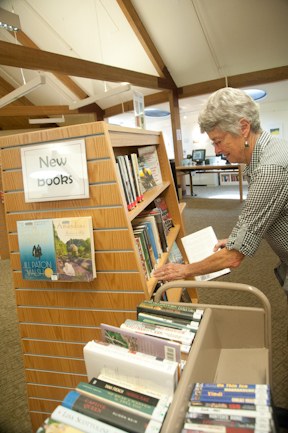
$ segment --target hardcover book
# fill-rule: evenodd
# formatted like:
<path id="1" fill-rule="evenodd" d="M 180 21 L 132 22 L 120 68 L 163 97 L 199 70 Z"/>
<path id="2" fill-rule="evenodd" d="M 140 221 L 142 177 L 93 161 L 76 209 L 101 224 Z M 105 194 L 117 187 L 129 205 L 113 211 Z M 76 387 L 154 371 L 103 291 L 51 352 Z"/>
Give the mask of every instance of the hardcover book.
<path id="1" fill-rule="evenodd" d="M 117 381 L 117 378 L 124 381 L 142 385 L 147 388 L 151 387 L 156 392 L 172 396 L 178 382 L 178 377 L 179 363 L 164 359 L 162 360 L 153 356 L 137 352 L 130 353 L 128 349 L 104 342 L 98 341 L 89 341 L 84 348 L 84 359 L 89 380 L 102 374 L 112 378 Z M 115 365 L 115 359 L 117 359 L 117 363 Z"/>
<path id="2" fill-rule="evenodd" d="M 62 281 L 90 281 L 96 277 L 95 253 L 93 235 L 92 217 L 72 217 L 70 218 L 58 218 L 41 220 L 19 221 L 17 223 L 18 240 L 19 244 L 21 266 L 23 279 L 33 280 Z"/>
<path id="3" fill-rule="evenodd" d="M 62 423 L 67 424 L 78 429 L 82 432 L 87 433 L 123 433 L 123 429 L 120 429 L 107 424 L 103 422 L 65 407 L 61 405 L 58 405 L 51 415 L 52 420 Z"/>
<path id="4" fill-rule="evenodd" d="M 76 391 L 84 395 L 109 404 L 116 407 L 130 411 L 148 419 L 153 419 L 159 422 L 162 422 L 167 412 L 169 405 L 169 400 L 164 398 L 161 400 L 157 400 L 157 405 L 150 405 L 146 403 L 147 399 L 151 398 L 151 397 L 125 389 L 115 384 L 109 383 L 102 381 L 95 377 L 90 383 L 80 382 L 76 388 Z M 138 398 L 134 397 L 138 394 Z"/>
<path id="5" fill-rule="evenodd" d="M 139 147 L 138 151 L 139 159 L 142 163 L 146 164 L 151 170 L 153 177 L 155 181 L 156 185 L 158 185 L 162 184 L 162 179 L 161 170 L 158 157 L 156 146 L 146 146 L 142 147 Z"/>
<path id="6" fill-rule="evenodd" d="M 161 430 L 162 423 L 137 414 L 125 409 L 124 406 L 122 409 L 107 402 L 101 401 L 87 396 L 76 391 L 70 391 L 66 396 L 62 402 L 62 406 L 91 417 L 105 423 L 130 433 L 157 433 Z"/>

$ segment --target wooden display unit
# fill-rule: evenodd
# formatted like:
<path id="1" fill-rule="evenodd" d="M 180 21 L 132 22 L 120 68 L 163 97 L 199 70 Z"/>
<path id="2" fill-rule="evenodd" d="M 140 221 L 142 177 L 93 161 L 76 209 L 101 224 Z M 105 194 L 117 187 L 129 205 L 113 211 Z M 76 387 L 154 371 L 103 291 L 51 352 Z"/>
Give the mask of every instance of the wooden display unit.
<path id="1" fill-rule="evenodd" d="M 24 361 L 31 418 L 35 430 L 62 400 L 69 390 L 75 388 L 78 383 L 87 379 L 83 356 L 83 347 L 89 340 L 100 338 L 99 326 L 101 322 L 119 326 L 127 319 L 136 319 L 136 307 L 142 300 L 150 298 L 156 285 L 156 279 L 146 281 L 136 247 L 131 224 L 134 218 L 160 195 L 164 196 L 175 225 L 169 232 L 169 249 L 175 240 L 184 254 L 180 239 L 184 234 L 181 214 L 162 133 L 110 125 L 103 122 L 92 123 L 7 136 L 0 139 L 3 184 L 11 266 L 12 267 Z M 97 278 L 89 283 L 32 281 L 22 279 L 16 222 L 20 220 L 81 216 L 92 215 L 97 274 Z M 90 197 L 86 199 L 25 203 L 20 148 L 29 145 L 70 140 L 77 138 L 85 138 Z M 145 193 L 143 202 L 131 211 L 127 210 L 124 193 L 114 156 L 135 152 L 141 146 L 156 145 L 163 181 L 163 183 Z M 178 303 L 182 288 L 175 288 L 168 299 Z M 194 288 L 188 293 L 196 300 L 196 292 Z M 167 260 L 168 252 L 161 257 L 161 264 Z"/>

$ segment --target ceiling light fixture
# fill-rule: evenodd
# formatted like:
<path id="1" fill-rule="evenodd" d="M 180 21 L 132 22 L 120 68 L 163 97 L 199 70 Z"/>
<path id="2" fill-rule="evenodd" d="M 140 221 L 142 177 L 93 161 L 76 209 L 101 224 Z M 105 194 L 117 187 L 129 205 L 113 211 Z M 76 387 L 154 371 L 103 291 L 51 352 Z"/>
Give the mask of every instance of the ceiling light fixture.
<path id="1" fill-rule="evenodd" d="M 243 91 L 250 96 L 255 101 L 264 99 L 267 95 L 266 91 L 265 91 L 261 89 L 257 89 L 251 88 L 252 89 L 247 89 Z"/>
<path id="2" fill-rule="evenodd" d="M 40 75 L 33 79 L 29 82 L 14 90 L 8 94 L 0 98 L 0 108 L 1 108 L 13 102 L 29 93 L 37 88 L 41 85 L 46 83 L 46 79 L 45 76 L 40 74 Z"/>
<path id="3" fill-rule="evenodd" d="M 7 11 L 1 8 L 0 9 L 0 27 L 9 31 L 16 31 L 20 30 L 20 20 L 18 15 L 14 13 L 10 12 Z"/>
<path id="4" fill-rule="evenodd" d="M 144 109 L 144 114 L 149 117 L 159 118 L 164 117 L 168 117 L 170 114 L 170 112 L 168 111 L 155 108 L 150 108 L 152 109 Z"/>
<path id="5" fill-rule="evenodd" d="M 41 118 L 29 119 L 29 124 L 40 124 L 57 123 L 61 123 L 65 122 L 65 119 L 63 115 L 61 117 L 49 118 Z"/>
<path id="6" fill-rule="evenodd" d="M 115 96 L 119 94 L 130 90 L 131 88 L 130 84 L 125 84 L 127 85 L 122 85 L 107 91 L 98 95 L 94 95 L 78 101 L 76 101 L 69 105 L 69 109 L 72 110 L 80 108 L 91 104 L 94 103 L 99 100 L 102 99 L 109 97 Z"/>

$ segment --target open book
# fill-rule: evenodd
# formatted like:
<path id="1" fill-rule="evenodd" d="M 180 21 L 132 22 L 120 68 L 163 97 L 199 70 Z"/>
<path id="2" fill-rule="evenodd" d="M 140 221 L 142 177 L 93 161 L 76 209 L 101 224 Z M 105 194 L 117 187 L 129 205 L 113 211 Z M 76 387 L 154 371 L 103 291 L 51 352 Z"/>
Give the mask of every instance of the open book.
<path id="1" fill-rule="evenodd" d="M 213 249 L 218 240 L 212 227 L 210 226 L 203 229 L 193 233 L 181 238 L 182 243 L 186 253 L 189 263 L 197 262 L 202 260 L 214 253 Z M 195 278 L 196 281 L 205 281 L 213 279 L 230 272 L 230 268 L 225 268 L 225 269 L 205 275 L 197 276 Z"/>

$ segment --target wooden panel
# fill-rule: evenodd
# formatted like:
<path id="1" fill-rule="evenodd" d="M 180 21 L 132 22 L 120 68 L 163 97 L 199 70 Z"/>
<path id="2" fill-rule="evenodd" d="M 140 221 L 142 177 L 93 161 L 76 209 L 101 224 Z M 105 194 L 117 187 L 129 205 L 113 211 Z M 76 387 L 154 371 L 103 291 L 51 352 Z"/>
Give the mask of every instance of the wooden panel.
<path id="1" fill-rule="evenodd" d="M 143 300 L 143 293 L 136 293 L 106 292 L 88 292 L 85 290 L 76 292 L 71 291 L 68 286 L 67 291 L 47 290 L 42 290 L 16 289 L 16 301 L 18 306 L 46 306 L 53 305 L 53 307 L 60 307 L 81 309 L 81 308 L 122 310 L 130 310 L 135 311 L 135 306 Z M 79 310 L 75 314 L 76 316 Z"/>
<path id="2" fill-rule="evenodd" d="M 105 158 L 110 158 L 112 154 L 108 147 L 105 144 L 105 135 L 100 135 L 102 136 L 88 137 L 85 138 L 85 144 L 87 161 L 96 159 Z M 2 149 L 3 155 L 3 170 L 20 169 L 21 167 L 21 153 L 20 148 L 14 148 L 10 149 Z M 38 142 L 34 144 L 39 144 Z"/>
<path id="3" fill-rule="evenodd" d="M 85 375 L 86 371 L 84 359 L 72 359 L 61 357 L 46 357 L 36 356 L 24 355 L 24 367 L 27 369 L 45 370 L 61 372 L 81 374 Z"/>
<path id="4" fill-rule="evenodd" d="M 104 252 L 96 251 L 95 257 L 96 267 L 97 271 L 137 271 L 137 265 L 136 258 L 134 252 Z M 20 254 L 15 252 L 16 253 L 11 254 L 11 266 L 13 270 L 21 270 L 20 258 Z"/>
<path id="5" fill-rule="evenodd" d="M 142 291 L 143 289 L 140 277 L 138 273 L 122 273 L 116 272 L 100 273 L 98 271 L 97 278 L 90 282 L 85 283 L 85 290 L 125 291 L 129 288 L 130 291 Z M 20 271 L 13 273 L 14 284 L 16 288 L 32 288 L 43 289 L 47 288 L 64 289 L 68 287 L 71 289 L 83 289 L 83 282 L 75 282 L 73 283 L 69 282 L 69 287 L 64 283 L 60 286 L 60 282 L 47 282 L 27 280 L 23 280 Z"/>
<path id="6" fill-rule="evenodd" d="M 155 133 L 155 135 L 138 134 L 132 133 L 127 135 L 126 133 L 116 131 L 111 133 L 110 138 L 112 146 L 115 147 L 139 146 L 144 145 L 155 145 L 159 144 L 159 133 Z"/>
<path id="7" fill-rule="evenodd" d="M 127 228 L 117 230 L 98 230 L 97 229 L 93 231 L 95 249 L 98 251 L 105 250 L 124 250 L 133 248 L 133 238 L 130 234 Z M 11 252 L 19 251 L 18 237 L 16 233 L 13 233 L 8 236 L 10 247 Z"/>
<path id="8" fill-rule="evenodd" d="M 84 310 L 44 308 L 40 308 L 18 307 L 18 317 L 20 322 L 32 322 L 41 324 L 76 325 L 99 327 L 101 323 L 109 321 L 109 324 L 115 326 L 119 326 L 128 318 L 135 320 L 136 318 L 136 313 L 124 311 L 109 311 L 107 314 L 107 310 L 99 311 L 101 310 L 94 311 Z M 55 329 L 51 329 L 51 335 L 50 339 L 54 339 L 54 333 Z M 22 335 L 22 337 L 31 337 L 31 335 Z M 144 300 L 139 296 L 139 303 Z M 74 332 L 72 328 L 71 335 Z M 49 331 L 47 330 L 47 336 Z"/>
<path id="9" fill-rule="evenodd" d="M 47 340 L 61 341 L 81 342 L 86 343 L 91 340 L 100 338 L 100 330 L 94 326 L 90 327 L 79 327 L 55 325 L 31 323 L 25 323 L 27 324 L 20 323 L 19 325 L 20 333 L 22 338 L 40 339 Z M 137 315 L 135 314 L 130 316 L 134 321 Z M 106 316 L 105 320 L 108 320 Z M 109 323 L 110 325 L 110 318 Z"/>
<path id="10" fill-rule="evenodd" d="M 44 202 L 25 203 L 24 192 L 13 192 L 5 194 L 6 212 L 14 212 L 21 208 L 23 211 L 40 210 L 46 209 L 48 210 L 81 207 L 104 206 L 120 205 L 122 202 L 120 192 L 117 183 L 107 184 L 89 185 L 89 193 L 90 197 L 86 199 L 76 200 L 54 201 Z M 13 173 L 10 172 L 3 175 L 9 183 L 13 182 L 14 184 L 15 190 L 23 189 L 23 185 L 18 185 L 18 181 L 21 176 L 21 184 L 22 182 L 22 177 L 20 173 Z"/>
<path id="11" fill-rule="evenodd" d="M 30 411 L 30 415 L 32 426 L 33 432 L 36 432 L 40 425 L 41 426 L 45 420 L 50 414 L 50 412 L 46 414 L 47 413 L 31 412 Z"/>
<path id="12" fill-rule="evenodd" d="M 61 404 L 61 400 L 54 399 L 57 401 L 54 401 L 44 400 L 33 398 L 29 398 L 28 401 L 28 406 L 31 411 L 37 411 L 51 414 L 59 404 Z"/>
<path id="13" fill-rule="evenodd" d="M 69 391 L 75 389 L 73 388 L 66 388 L 54 387 L 52 388 L 48 386 L 37 385 L 35 384 L 31 384 L 27 383 L 27 389 L 29 396 L 33 397 L 50 399 L 48 398 L 59 400 L 63 400 L 66 395 Z"/>
<path id="14" fill-rule="evenodd" d="M 57 343 L 49 341 L 44 341 L 30 340 L 22 339 L 22 346 L 25 353 L 36 354 L 48 355 L 53 356 L 74 357 L 79 358 L 83 358 L 83 349 L 86 343 L 71 343 L 57 342 Z"/>
<path id="15" fill-rule="evenodd" d="M 87 375 L 75 374 L 66 374 L 54 372 L 30 370 L 26 370 L 25 375 L 26 373 L 26 381 L 30 383 L 38 383 L 42 384 L 60 386 L 64 386 L 68 387 L 75 388 L 79 382 L 83 381 L 87 382 Z"/>
<path id="16" fill-rule="evenodd" d="M 90 215 L 93 219 L 93 227 L 97 225 L 97 227 L 102 229 L 107 228 L 117 228 L 115 227 L 123 228 L 127 227 L 126 213 L 124 208 L 115 206 L 116 207 L 90 209 L 86 210 L 81 209 L 77 208 L 71 214 L 71 210 L 56 210 L 53 212 L 28 212 L 24 214 L 11 214 L 7 215 L 6 221 L 7 225 L 7 230 L 10 232 L 17 232 L 17 227 L 16 222 L 22 220 L 38 219 L 53 218 L 72 217 L 70 216 L 79 217 Z"/>

